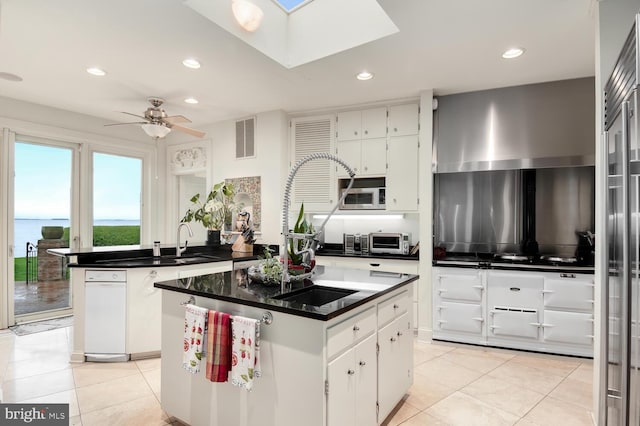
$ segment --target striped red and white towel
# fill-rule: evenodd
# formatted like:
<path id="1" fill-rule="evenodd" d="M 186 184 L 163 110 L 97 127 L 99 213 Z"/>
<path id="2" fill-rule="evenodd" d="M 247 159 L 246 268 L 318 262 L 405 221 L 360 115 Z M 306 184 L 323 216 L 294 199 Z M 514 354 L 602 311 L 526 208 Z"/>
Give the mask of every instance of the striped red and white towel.
<path id="1" fill-rule="evenodd" d="M 211 310 L 208 315 L 207 345 L 206 354 L 206 375 L 207 379 L 213 382 L 226 382 L 228 379 L 228 375 L 231 368 L 231 316 L 228 314 Z"/>

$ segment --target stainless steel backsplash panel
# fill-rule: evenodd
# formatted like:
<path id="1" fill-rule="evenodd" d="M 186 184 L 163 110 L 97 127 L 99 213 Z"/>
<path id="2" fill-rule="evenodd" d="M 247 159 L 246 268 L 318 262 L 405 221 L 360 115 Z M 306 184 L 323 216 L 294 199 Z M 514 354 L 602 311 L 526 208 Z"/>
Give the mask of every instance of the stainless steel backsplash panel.
<path id="1" fill-rule="evenodd" d="M 519 252 L 522 239 L 523 195 L 521 170 L 472 172 L 435 174 L 434 209 L 434 244 L 453 252 Z M 593 166 L 580 167 L 536 169 L 536 236 L 540 254 L 552 254 L 564 256 L 574 256 L 578 241 L 576 231 L 594 231 L 595 217 L 595 172 Z"/>
<path id="2" fill-rule="evenodd" d="M 594 78 L 584 78 L 519 86 L 442 96 L 438 98 L 438 106 L 434 122 L 434 172 L 441 173 L 475 171 L 520 169 L 593 165 L 595 160 L 595 87 Z"/>
<path id="3" fill-rule="evenodd" d="M 536 173 L 536 236 L 541 252 L 569 256 L 574 255 L 578 240 L 576 231 L 595 231 L 595 172 L 594 167 L 574 167 L 570 168 L 538 169 Z"/>
<path id="4" fill-rule="evenodd" d="M 521 202 L 520 173 L 517 169 L 507 171 L 497 171 L 439 174 L 435 176 L 435 244 L 454 252 L 507 252 L 518 251 L 521 233 L 521 221 L 520 206 Z"/>

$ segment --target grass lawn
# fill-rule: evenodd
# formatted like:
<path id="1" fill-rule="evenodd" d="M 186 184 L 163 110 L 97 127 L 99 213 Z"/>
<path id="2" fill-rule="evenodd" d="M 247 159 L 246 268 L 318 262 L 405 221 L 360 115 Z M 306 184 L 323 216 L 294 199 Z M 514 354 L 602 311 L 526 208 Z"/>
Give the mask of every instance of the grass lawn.
<path id="1" fill-rule="evenodd" d="M 93 229 L 94 237 L 93 246 L 136 245 L 140 243 L 140 226 L 95 226 Z M 14 258 L 14 281 L 26 281 L 26 257 Z M 64 228 L 63 240 L 69 241 L 69 228 Z M 37 262 L 37 258 L 34 257 L 32 261 Z"/>
<path id="2" fill-rule="evenodd" d="M 26 281 L 26 259 L 27 258 L 24 257 L 20 258 L 14 258 L 14 277 L 15 281 Z"/>

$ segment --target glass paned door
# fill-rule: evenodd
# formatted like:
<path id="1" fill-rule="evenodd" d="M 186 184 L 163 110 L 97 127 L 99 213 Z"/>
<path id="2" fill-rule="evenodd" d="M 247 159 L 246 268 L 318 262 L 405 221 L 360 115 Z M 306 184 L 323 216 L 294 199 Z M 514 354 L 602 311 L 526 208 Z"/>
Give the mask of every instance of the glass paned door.
<path id="1" fill-rule="evenodd" d="M 93 156 L 93 246 L 136 245 L 140 244 L 142 169 L 142 160 L 138 158 L 95 152 Z"/>
<path id="2" fill-rule="evenodd" d="M 14 236 L 14 313 L 15 323 L 37 318 L 59 316 L 67 311 L 71 314 L 71 291 L 68 271 L 65 258 L 50 254 L 47 250 L 69 247 L 69 239 L 72 216 L 72 197 L 74 149 L 69 147 L 21 141 L 17 136 L 15 145 L 14 164 L 15 173 L 14 186 L 14 212 L 13 216 Z"/>

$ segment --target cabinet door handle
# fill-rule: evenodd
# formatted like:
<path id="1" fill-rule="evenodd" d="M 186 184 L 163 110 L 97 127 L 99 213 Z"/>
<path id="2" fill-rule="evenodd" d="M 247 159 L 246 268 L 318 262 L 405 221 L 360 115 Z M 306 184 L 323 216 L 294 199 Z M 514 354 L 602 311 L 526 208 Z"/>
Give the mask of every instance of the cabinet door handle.
<path id="1" fill-rule="evenodd" d="M 354 331 L 356 332 L 360 330 L 359 326 L 355 325 L 353 327 L 353 331 Z"/>
<path id="2" fill-rule="evenodd" d="M 402 334 L 401 332 L 397 332 L 397 336 L 399 337 L 403 335 Z"/>
<path id="3" fill-rule="evenodd" d="M 349 369 L 347 372 L 348 375 L 352 375 L 356 373 L 354 372 L 356 371 Z"/>
<path id="4" fill-rule="evenodd" d="M 397 127 L 394 127 L 394 132 L 397 132 L 398 131 Z"/>
<path id="5" fill-rule="evenodd" d="M 359 365 L 361 366 L 365 366 L 366 364 L 366 362 L 364 361 L 359 361 Z"/>
<path id="6" fill-rule="evenodd" d="M 375 267 L 379 267 L 380 265 L 380 263 L 370 263 L 370 266 Z"/>
<path id="7" fill-rule="evenodd" d="M 368 130 L 365 130 L 364 133 L 366 136 L 368 134 Z"/>
<path id="8" fill-rule="evenodd" d="M 395 337 L 391 337 L 390 340 L 391 342 L 395 342 L 396 340 L 396 338 Z"/>
<path id="9" fill-rule="evenodd" d="M 395 304 L 394 303 L 393 308 L 394 310 L 399 308 L 399 305 Z"/>
<path id="10" fill-rule="evenodd" d="M 356 131 L 354 131 L 354 135 L 358 135 L 358 132 Z"/>

